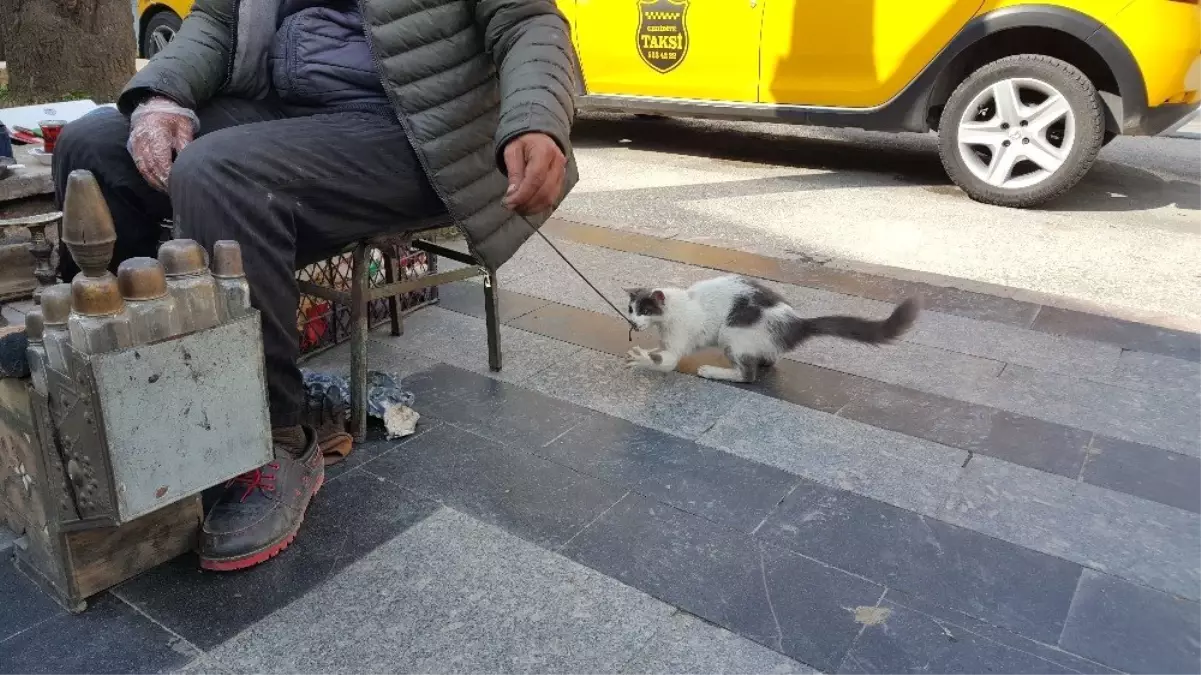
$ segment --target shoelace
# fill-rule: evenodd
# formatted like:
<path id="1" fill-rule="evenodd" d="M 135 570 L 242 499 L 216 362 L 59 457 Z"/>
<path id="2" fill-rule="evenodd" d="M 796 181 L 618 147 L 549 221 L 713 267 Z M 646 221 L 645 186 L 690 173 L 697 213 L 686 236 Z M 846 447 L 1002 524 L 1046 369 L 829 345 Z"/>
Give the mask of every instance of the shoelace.
<path id="1" fill-rule="evenodd" d="M 256 488 L 266 492 L 273 492 L 275 489 L 275 479 L 276 477 L 274 473 L 264 473 L 263 468 L 259 468 L 238 476 L 230 481 L 227 485 L 227 487 L 236 483 L 245 486 L 245 490 L 239 501 L 244 502 Z M 280 468 L 278 462 L 272 462 L 265 466 L 270 469 L 277 470 Z"/>

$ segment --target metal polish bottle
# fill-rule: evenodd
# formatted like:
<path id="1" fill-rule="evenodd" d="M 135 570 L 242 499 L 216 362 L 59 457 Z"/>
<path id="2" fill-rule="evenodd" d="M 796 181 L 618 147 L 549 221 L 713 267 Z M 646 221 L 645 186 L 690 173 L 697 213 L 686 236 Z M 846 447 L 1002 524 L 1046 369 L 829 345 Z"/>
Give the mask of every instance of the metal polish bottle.
<path id="1" fill-rule="evenodd" d="M 108 270 L 116 239 L 112 218 L 94 176 L 86 170 L 75 170 L 69 175 L 64 200 L 63 239 L 80 270 L 71 283 L 71 313 L 67 323 L 71 344 L 75 351 L 85 354 L 96 354 L 133 346 L 129 318 L 115 278 Z"/>
<path id="2" fill-rule="evenodd" d="M 250 295 L 248 283 L 245 276 L 240 246 L 235 240 L 219 240 L 214 245 L 213 265 L 212 274 L 218 287 L 220 319 L 222 323 L 241 317 L 248 313 L 250 308 Z"/>
<path id="3" fill-rule="evenodd" d="M 68 358 L 70 339 L 68 323 L 71 311 L 72 294 L 70 284 L 60 283 L 44 289 L 41 300 L 41 309 L 44 327 L 42 340 L 47 356 L 48 367 L 70 377 Z"/>
<path id="4" fill-rule="evenodd" d="M 27 341 L 26 356 L 33 386 L 38 393 L 46 395 L 48 391 L 47 376 L 47 356 L 43 341 L 44 326 L 42 312 L 35 308 L 25 315 L 25 330 Z"/>
<path id="5" fill-rule="evenodd" d="M 118 287 L 130 319 L 132 337 L 134 344 L 148 344 L 170 338 L 183 333 L 182 320 L 174 299 L 169 292 L 163 267 L 157 260 L 147 257 L 135 257 L 121 263 L 117 272 Z"/>
<path id="6" fill-rule="evenodd" d="M 214 327 L 220 323 L 218 287 L 208 268 L 207 254 L 197 241 L 186 239 L 175 239 L 162 244 L 158 252 L 158 259 L 165 271 L 168 290 L 175 302 L 184 334 Z"/>

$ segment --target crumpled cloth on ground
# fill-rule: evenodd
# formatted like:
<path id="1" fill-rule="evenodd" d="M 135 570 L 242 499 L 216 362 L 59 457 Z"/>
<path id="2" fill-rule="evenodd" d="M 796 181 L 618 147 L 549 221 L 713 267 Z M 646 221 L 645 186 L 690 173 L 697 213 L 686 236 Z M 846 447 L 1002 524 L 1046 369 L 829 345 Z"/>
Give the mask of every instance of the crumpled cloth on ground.
<path id="1" fill-rule="evenodd" d="M 306 391 L 306 404 L 304 414 L 306 422 L 315 429 L 327 465 L 343 461 L 353 448 L 353 438 L 346 432 L 351 406 L 349 377 L 301 369 Z M 419 414 L 410 407 L 415 401 L 414 394 L 401 388 L 396 377 L 377 371 L 368 371 L 367 414 L 383 421 L 390 440 L 414 433 Z"/>

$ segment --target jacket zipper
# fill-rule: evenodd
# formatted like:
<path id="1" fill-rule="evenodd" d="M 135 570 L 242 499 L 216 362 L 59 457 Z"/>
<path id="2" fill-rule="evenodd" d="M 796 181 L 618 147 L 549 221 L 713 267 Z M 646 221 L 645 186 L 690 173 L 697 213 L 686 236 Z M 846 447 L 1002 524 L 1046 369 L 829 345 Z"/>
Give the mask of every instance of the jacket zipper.
<path id="1" fill-rule="evenodd" d="M 383 67 L 376 51 L 370 31 L 370 24 L 367 14 L 364 10 L 364 0 L 356 0 L 356 5 L 362 18 L 363 30 L 370 54 L 386 96 L 393 107 L 393 111 L 403 129 L 407 139 L 432 188 L 442 201 L 447 210 L 453 224 L 462 234 L 469 250 L 483 268 L 488 269 L 477 251 L 470 235 L 464 226 L 455 215 L 450 213 L 447 195 L 436 182 L 421 150 L 416 143 L 408 119 L 392 89 L 383 77 Z"/>
<path id="2" fill-rule="evenodd" d="M 224 83 L 221 88 L 226 90 L 232 82 L 234 72 L 235 56 L 238 44 L 238 25 L 242 0 L 233 0 L 232 5 L 233 13 L 231 25 L 231 43 L 228 54 L 227 61 L 227 69 Z"/>

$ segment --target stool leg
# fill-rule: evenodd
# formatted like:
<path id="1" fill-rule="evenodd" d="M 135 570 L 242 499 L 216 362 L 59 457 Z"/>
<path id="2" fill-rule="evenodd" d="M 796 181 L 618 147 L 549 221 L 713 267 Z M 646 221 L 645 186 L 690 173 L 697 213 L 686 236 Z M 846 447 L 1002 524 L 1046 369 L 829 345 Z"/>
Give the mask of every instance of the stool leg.
<path id="1" fill-rule="evenodd" d="M 352 252 L 351 308 L 351 433 L 355 440 L 361 442 L 365 437 L 367 425 L 367 355 L 368 325 L 367 288 L 369 283 L 368 248 L 365 243 L 358 243 Z"/>
<path id="2" fill-rule="evenodd" d="M 393 295 L 388 297 L 387 302 L 388 304 L 392 336 L 401 336 L 403 332 L 400 310 L 397 296 Z M 399 262 L 389 251 L 382 251 L 385 263 L 385 283 L 389 285 L 394 283 Z"/>
<path id="3" fill-rule="evenodd" d="M 484 282 L 485 306 L 485 315 L 487 334 L 489 367 L 492 372 L 499 372 L 502 368 L 499 314 L 496 295 L 497 278 L 494 272 L 489 272 Z"/>

